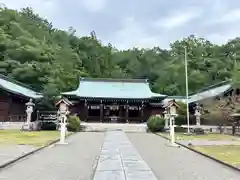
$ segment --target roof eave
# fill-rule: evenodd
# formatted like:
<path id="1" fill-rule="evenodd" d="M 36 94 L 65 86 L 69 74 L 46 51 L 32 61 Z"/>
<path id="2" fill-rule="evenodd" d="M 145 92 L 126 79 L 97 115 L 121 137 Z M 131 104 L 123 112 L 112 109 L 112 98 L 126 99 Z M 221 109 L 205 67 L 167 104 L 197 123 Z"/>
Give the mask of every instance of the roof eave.
<path id="1" fill-rule="evenodd" d="M 40 93 L 33 96 L 29 95 L 27 95 L 14 91 L 10 89 L 4 88 L 6 87 L 1 86 L 2 89 L 13 94 L 21 96 L 28 98 L 36 99 L 40 99 L 44 97 L 40 94 Z"/>

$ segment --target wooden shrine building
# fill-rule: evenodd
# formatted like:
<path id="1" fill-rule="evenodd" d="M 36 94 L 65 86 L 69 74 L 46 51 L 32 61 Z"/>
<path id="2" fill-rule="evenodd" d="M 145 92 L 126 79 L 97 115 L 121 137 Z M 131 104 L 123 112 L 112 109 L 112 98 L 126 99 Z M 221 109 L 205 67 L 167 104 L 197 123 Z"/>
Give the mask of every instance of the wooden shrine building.
<path id="1" fill-rule="evenodd" d="M 122 123 L 141 122 L 146 122 L 151 115 L 160 114 L 165 110 L 161 106 L 157 106 L 154 104 L 159 104 L 168 96 L 164 95 L 155 93 L 150 90 L 149 84 L 147 80 L 143 79 L 103 79 L 85 78 L 81 78 L 80 81 L 79 86 L 76 90 L 69 92 L 62 93 L 62 95 L 70 100 L 74 105 L 70 108 L 71 114 L 77 114 L 82 121 L 103 122 L 118 122 Z"/>
<path id="2" fill-rule="evenodd" d="M 33 100 L 37 99 L 42 98 L 41 94 L 33 90 L 29 87 L 21 83 L 3 75 L 0 75 L 0 122 L 20 122 L 25 121 L 26 111 L 25 113 L 26 107 L 25 103 L 29 101 L 29 99 L 33 99 Z"/>

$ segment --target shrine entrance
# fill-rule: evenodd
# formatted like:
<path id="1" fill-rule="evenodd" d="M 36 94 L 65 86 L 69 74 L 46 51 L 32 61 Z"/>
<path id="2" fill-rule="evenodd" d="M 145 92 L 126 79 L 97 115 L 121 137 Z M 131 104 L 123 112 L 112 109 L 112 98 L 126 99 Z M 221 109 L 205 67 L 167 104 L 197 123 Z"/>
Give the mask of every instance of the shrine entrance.
<path id="1" fill-rule="evenodd" d="M 86 116 L 85 121 L 92 122 L 96 122 L 117 123 L 138 123 L 143 121 L 144 112 L 143 109 L 143 104 L 141 103 L 135 104 L 131 104 L 116 102 L 112 102 L 98 103 L 98 104 L 95 102 L 87 101 L 85 107 L 87 107 L 88 108 L 84 111 L 86 112 Z"/>
<path id="2" fill-rule="evenodd" d="M 114 104 L 110 105 L 104 105 L 104 121 L 108 121 L 112 123 L 116 123 L 120 121 L 121 117 L 120 115 L 121 115 L 120 111 L 122 110 L 121 106 L 117 104 Z"/>

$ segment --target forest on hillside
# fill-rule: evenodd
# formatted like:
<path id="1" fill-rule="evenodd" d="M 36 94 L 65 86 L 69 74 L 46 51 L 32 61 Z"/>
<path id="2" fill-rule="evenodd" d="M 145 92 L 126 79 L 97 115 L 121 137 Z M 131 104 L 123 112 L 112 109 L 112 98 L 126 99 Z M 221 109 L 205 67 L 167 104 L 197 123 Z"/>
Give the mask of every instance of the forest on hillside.
<path id="1" fill-rule="evenodd" d="M 178 40 L 171 44 L 169 50 L 162 49 L 158 47 L 147 49 L 134 48 L 125 50 L 119 50 L 111 44 L 103 45 L 94 32 L 91 32 L 89 36 L 83 37 L 77 37 L 75 29 L 71 27 L 68 31 L 59 30 L 53 27 L 52 23 L 33 12 L 32 8 L 25 8 L 20 11 L 18 11 L 2 7 L 0 10 L 0 73 L 6 75 L 31 86 L 44 93 L 50 95 L 65 91 L 74 90 L 78 85 L 79 77 L 137 78 L 145 78 L 149 79 L 153 91 L 169 95 L 185 95 L 184 47 L 187 47 L 188 54 L 189 80 L 189 92 L 195 92 L 204 87 L 220 82 L 224 80 L 238 77 L 239 69 L 236 70 L 236 64 L 240 59 L 240 38 L 236 38 L 223 45 L 216 45 L 205 39 L 191 35 L 181 40 Z"/>

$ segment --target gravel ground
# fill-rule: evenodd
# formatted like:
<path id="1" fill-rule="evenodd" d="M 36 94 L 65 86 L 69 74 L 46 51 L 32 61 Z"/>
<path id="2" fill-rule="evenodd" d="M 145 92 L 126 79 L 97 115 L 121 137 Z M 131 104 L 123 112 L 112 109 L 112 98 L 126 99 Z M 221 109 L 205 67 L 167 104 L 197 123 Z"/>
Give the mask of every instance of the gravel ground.
<path id="1" fill-rule="evenodd" d="M 240 173 L 222 165 L 209 159 L 182 147 L 179 148 L 175 147 L 170 147 L 168 141 L 156 135 L 148 133 L 127 133 L 128 136 L 133 145 L 135 146 L 142 157 L 148 165 L 153 171 L 159 180 L 240 180 Z"/>
<path id="2" fill-rule="evenodd" d="M 96 159 L 99 155 L 100 151 L 103 141 L 104 137 L 104 133 L 85 132 L 73 135 L 67 139 L 68 145 L 54 145 L 50 147 L 46 148 L 27 158 L 22 160 L 7 168 L 0 171 L 0 180 L 88 180 L 92 179 L 93 173 L 93 169 L 96 164 Z"/>

